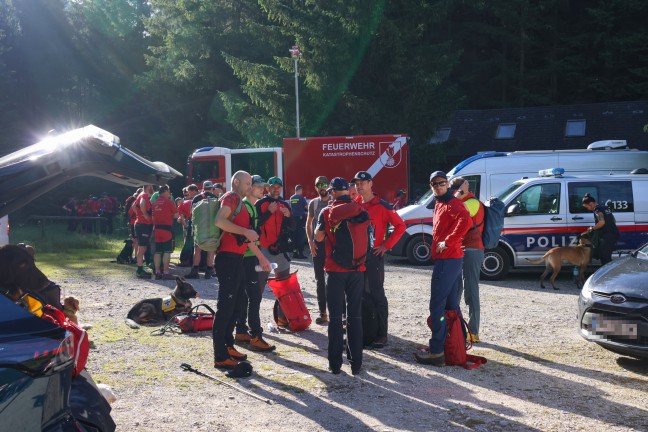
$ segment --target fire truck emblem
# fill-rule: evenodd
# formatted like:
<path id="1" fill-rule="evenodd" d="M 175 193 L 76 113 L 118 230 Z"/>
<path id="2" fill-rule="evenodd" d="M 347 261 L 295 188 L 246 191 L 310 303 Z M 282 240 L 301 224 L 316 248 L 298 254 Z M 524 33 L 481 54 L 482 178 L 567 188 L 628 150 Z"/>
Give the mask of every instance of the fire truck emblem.
<path id="1" fill-rule="evenodd" d="M 399 141 L 392 142 L 380 142 L 380 159 L 384 167 L 389 168 L 395 168 L 400 164 L 401 160 L 401 145 Z"/>

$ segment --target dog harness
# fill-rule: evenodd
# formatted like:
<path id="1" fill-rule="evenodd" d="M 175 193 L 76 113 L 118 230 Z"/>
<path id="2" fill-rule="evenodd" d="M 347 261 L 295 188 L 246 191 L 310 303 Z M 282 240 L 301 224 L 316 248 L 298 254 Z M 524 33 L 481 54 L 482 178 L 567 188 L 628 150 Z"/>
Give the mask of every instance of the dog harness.
<path id="1" fill-rule="evenodd" d="M 171 296 L 167 296 L 162 299 L 162 308 L 163 312 L 169 312 L 176 308 L 176 303 L 175 299 Z"/>

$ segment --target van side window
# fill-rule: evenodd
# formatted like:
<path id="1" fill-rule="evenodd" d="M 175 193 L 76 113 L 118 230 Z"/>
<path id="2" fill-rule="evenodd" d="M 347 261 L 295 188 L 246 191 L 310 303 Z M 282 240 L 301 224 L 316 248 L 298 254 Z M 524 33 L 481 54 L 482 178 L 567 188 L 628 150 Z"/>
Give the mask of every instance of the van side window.
<path id="1" fill-rule="evenodd" d="M 629 181 L 597 181 L 595 182 L 572 182 L 568 183 L 569 209 L 569 213 L 590 213 L 582 205 L 582 198 L 587 192 L 596 199 L 597 203 L 607 205 L 614 213 L 627 212 L 634 212 L 634 206 L 632 190 L 632 183 Z"/>
<path id="2" fill-rule="evenodd" d="M 560 183 L 551 183 L 532 186 L 522 192 L 516 199 L 521 215 L 554 214 L 559 213 L 560 203 Z"/>

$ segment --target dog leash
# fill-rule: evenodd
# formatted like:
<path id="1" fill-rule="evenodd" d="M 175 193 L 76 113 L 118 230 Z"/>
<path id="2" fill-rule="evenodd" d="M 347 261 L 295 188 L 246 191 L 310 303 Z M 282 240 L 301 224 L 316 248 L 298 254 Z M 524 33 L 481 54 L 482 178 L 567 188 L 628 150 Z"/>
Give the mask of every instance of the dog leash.
<path id="1" fill-rule="evenodd" d="M 190 365 L 186 363 L 182 363 L 180 366 L 183 370 L 188 372 L 192 372 L 196 374 L 210 379 L 227 386 L 238 391 L 270 405 L 274 404 L 270 399 L 264 398 L 260 396 L 229 383 L 212 376 L 204 373 L 194 368 Z"/>

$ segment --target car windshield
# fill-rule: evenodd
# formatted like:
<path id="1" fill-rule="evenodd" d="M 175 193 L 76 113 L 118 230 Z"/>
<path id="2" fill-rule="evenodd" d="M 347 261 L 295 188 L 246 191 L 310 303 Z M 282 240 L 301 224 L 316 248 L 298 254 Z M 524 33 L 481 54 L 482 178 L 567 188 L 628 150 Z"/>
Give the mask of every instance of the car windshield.
<path id="1" fill-rule="evenodd" d="M 513 183 L 508 187 L 501 192 L 497 198 L 501 201 L 504 202 L 513 195 L 514 195 L 517 190 L 526 183 L 522 181 L 517 181 Z"/>
<path id="2" fill-rule="evenodd" d="M 648 260 L 648 243 L 645 245 L 637 251 L 636 257 L 640 259 Z"/>

